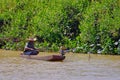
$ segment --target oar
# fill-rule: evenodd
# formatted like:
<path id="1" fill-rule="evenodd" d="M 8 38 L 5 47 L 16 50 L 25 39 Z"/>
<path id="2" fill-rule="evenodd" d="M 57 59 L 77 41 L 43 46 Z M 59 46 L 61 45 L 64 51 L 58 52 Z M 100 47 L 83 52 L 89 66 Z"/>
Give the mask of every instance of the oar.
<path id="1" fill-rule="evenodd" d="M 92 53 L 88 52 L 88 59 L 90 62 L 91 56 L 90 54 Z"/>

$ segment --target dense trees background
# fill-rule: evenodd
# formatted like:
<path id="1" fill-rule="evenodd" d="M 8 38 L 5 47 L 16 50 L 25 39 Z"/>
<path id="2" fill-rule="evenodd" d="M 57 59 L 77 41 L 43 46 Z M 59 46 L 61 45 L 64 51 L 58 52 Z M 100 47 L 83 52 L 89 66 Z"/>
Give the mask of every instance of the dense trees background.
<path id="1" fill-rule="evenodd" d="M 1 0 L 0 3 L 0 48 L 7 49 L 23 50 L 25 43 L 27 38 L 35 36 L 39 39 L 38 40 L 36 47 L 43 48 L 46 50 L 58 51 L 60 45 L 64 45 L 72 49 L 74 48 L 75 52 L 81 52 L 85 53 L 90 52 L 94 53 L 111 54 L 120 54 L 120 0 Z"/>

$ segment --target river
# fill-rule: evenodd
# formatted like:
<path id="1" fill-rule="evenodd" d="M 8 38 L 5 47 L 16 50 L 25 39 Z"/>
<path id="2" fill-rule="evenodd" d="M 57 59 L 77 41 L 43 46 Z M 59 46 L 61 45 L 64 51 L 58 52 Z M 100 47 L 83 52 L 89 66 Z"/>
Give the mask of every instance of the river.
<path id="1" fill-rule="evenodd" d="M 89 55 L 87 54 L 83 54 L 67 53 L 66 55 L 66 59 L 62 62 L 53 62 L 37 60 L 32 60 L 19 57 L 19 53 L 20 55 L 21 51 L 14 51 L 4 50 L 0 50 L 0 80 L 120 80 L 120 56 L 101 55 L 95 55 L 91 54 L 89 58 Z M 57 53 L 40 52 L 39 55 L 44 55 L 57 54 Z"/>

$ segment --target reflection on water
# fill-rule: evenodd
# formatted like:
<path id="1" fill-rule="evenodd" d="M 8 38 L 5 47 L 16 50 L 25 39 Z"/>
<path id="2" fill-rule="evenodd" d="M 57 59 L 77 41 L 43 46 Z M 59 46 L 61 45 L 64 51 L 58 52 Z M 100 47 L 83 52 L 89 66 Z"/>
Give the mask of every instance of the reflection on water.
<path id="1" fill-rule="evenodd" d="M 19 57 L 20 52 L 18 51 L 10 51 L 0 50 L 0 80 L 50 80 L 48 79 L 53 80 L 120 80 L 120 56 L 98 55 L 91 55 L 91 59 L 89 61 L 89 56 L 84 54 L 74 54 L 70 53 L 66 54 L 66 59 L 62 62 L 52 62 L 37 60 L 32 60 Z M 48 55 L 52 53 L 50 53 L 41 53 L 38 55 Z"/>

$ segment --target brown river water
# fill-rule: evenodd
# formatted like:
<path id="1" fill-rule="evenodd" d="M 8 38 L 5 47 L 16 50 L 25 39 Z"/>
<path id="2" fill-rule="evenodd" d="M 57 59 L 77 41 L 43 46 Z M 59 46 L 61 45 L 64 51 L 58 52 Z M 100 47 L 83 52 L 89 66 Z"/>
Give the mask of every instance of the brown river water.
<path id="1" fill-rule="evenodd" d="M 37 60 L 33 60 L 22 58 L 18 55 L 22 52 L 20 51 L 12 51 L 0 50 L 0 80 L 120 80 L 120 56 L 101 55 L 96 55 L 90 54 L 90 58 L 88 54 L 83 54 L 67 53 L 66 55 L 66 59 L 62 62 L 53 62 Z M 39 55 L 44 55 L 57 54 L 57 53 L 40 52 Z"/>

